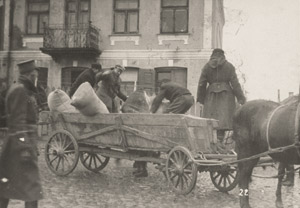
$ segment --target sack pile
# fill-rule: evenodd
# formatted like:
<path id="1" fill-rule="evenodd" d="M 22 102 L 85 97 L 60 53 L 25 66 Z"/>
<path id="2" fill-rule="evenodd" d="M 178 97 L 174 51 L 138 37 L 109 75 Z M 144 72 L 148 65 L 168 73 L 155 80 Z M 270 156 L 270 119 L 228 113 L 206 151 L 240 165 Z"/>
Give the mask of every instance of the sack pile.
<path id="1" fill-rule="evenodd" d="M 85 83 L 81 84 L 72 97 L 71 105 L 72 105 L 84 115 L 87 116 L 93 116 L 99 113 L 109 113 L 109 112 L 105 104 L 99 99 L 91 85 L 87 82 L 83 82 Z"/>
<path id="2" fill-rule="evenodd" d="M 69 96 L 62 90 L 58 89 L 54 90 L 56 91 L 51 92 L 48 96 L 47 101 L 48 99 L 48 104 L 50 111 L 66 112 L 73 113 L 78 112 L 75 107 L 71 105 L 71 100 Z"/>

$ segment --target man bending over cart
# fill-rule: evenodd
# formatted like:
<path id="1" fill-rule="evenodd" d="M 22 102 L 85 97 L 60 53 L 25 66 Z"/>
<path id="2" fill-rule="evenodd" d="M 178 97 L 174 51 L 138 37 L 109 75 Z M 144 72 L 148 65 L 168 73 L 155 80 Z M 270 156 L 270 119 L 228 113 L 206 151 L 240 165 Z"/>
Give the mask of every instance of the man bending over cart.
<path id="1" fill-rule="evenodd" d="M 154 113 L 158 110 L 159 107 L 162 103 L 163 99 L 166 99 L 170 101 L 170 103 L 163 112 L 164 113 L 185 114 L 191 107 L 194 103 L 194 99 L 189 90 L 180 86 L 175 83 L 169 81 L 171 80 L 164 79 L 161 83 L 160 91 L 156 97 L 155 97 L 151 106 L 151 112 Z M 136 177 L 144 177 L 148 176 L 147 169 L 147 163 L 143 161 L 136 161 L 133 166 L 138 169 L 137 170 L 133 172 Z"/>
<path id="2" fill-rule="evenodd" d="M 170 103 L 166 109 L 162 112 L 164 113 L 185 114 L 191 107 L 194 103 L 194 99 L 192 95 L 189 90 L 175 83 L 171 82 L 167 79 L 163 79 L 161 83 L 160 91 L 153 101 L 151 108 L 151 112 L 154 113 L 157 111 L 163 100 L 164 99 L 166 99 L 170 101 Z"/>

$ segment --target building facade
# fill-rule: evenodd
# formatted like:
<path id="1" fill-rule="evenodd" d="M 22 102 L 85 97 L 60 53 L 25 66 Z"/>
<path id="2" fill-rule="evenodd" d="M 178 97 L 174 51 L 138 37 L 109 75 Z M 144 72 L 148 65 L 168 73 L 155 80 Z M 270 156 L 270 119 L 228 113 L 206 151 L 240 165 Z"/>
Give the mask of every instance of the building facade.
<path id="1" fill-rule="evenodd" d="M 122 74 L 122 88 L 128 94 L 138 88 L 142 88 L 150 93 L 154 93 L 160 80 L 167 79 L 174 81 L 187 88 L 196 96 L 198 80 L 203 66 L 207 61 L 213 48 L 222 48 L 222 32 L 224 21 L 223 0 L 0 0 L 0 67 L 0 77 L 5 78 L 11 83 L 15 80 L 18 74 L 16 64 L 21 61 L 29 59 L 37 59 L 37 65 L 43 67 L 39 76 L 42 85 L 50 91 L 56 88 L 61 88 L 67 91 L 80 72 L 95 62 L 101 63 L 103 68 L 109 68 L 117 64 L 125 66 L 127 70 Z M 190 113 L 199 114 L 194 106 Z"/>

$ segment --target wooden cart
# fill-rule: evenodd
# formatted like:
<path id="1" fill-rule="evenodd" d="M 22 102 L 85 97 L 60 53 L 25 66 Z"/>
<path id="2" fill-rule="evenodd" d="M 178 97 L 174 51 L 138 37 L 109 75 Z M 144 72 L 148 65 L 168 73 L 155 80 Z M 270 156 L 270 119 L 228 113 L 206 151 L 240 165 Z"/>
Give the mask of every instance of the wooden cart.
<path id="1" fill-rule="evenodd" d="M 224 165 L 224 161 L 229 160 L 236 159 L 236 155 L 227 155 L 213 154 L 212 148 L 217 142 L 216 129 L 219 123 L 215 120 L 185 115 L 166 114 L 162 115 L 154 114 L 103 114 L 92 117 L 87 117 L 77 113 L 58 113 L 42 112 L 41 116 L 43 124 L 49 124 L 49 138 L 45 147 L 45 157 L 49 169 L 57 175 L 65 176 L 72 172 L 75 168 L 79 160 L 89 170 L 97 172 L 103 169 L 108 163 L 110 158 L 119 158 L 137 161 L 144 161 L 151 162 L 157 165 L 165 174 L 174 191 L 180 194 L 187 194 L 192 191 L 195 186 L 198 172 L 209 171 L 211 179 L 216 188 L 224 192 L 232 190 L 237 184 L 238 174 L 236 165 Z"/>

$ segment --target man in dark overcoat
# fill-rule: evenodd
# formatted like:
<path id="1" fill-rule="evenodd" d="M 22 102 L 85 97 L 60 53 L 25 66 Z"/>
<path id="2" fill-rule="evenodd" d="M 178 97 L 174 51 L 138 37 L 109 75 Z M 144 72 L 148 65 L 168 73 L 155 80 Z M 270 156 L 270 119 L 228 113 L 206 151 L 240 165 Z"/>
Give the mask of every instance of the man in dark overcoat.
<path id="1" fill-rule="evenodd" d="M 96 63 L 95 63 L 91 65 L 91 68 L 85 70 L 80 74 L 72 85 L 69 94 L 69 95 L 71 98 L 81 84 L 85 82 L 91 83 L 92 89 L 97 82 L 97 81 L 96 77 L 98 73 L 101 73 L 102 67 L 100 64 Z"/>
<path id="2" fill-rule="evenodd" d="M 96 92 L 97 95 L 106 106 L 110 113 L 118 113 L 119 111 L 117 107 L 116 101 L 115 98 L 118 97 L 125 102 L 127 98 L 127 96 L 121 92 L 121 80 L 120 76 L 125 69 L 125 68 L 119 65 L 117 65 L 113 68 L 105 71 L 99 76 L 99 81 L 102 81 L 97 85 L 99 86 Z"/>
<path id="3" fill-rule="evenodd" d="M 186 113 L 191 107 L 194 103 L 194 99 L 189 90 L 175 83 L 171 82 L 169 81 L 171 80 L 162 80 L 160 91 L 153 101 L 152 105 L 151 106 L 151 112 L 154 113 L 157 111 L 163 100 L 164 99 L 166 99 L 170 101 L 170 103 L 163 113 L 167 113 L 182 114 Z"/>
<path id="4" fill-rule="evenodd" d="M 232 129 L 232 117 L 236 107 L 235 96 L 237 99 L 238 103 L 243 104 L 245 103 L 246 99 L 243 92 L 235 71 L 235 67 L 231 63 L 226 60 L 223 49 L 214 49 L 210 58 L 209 62 L 203 67 L 201 75 L 198 83 L 197 102 L 204 105 L 203 117 L 207 118 L 211 118 L 219 120 L 219 132 L 221 137 L 223 136 L 225 131 Z"/>
<path id="5" fill-rule="evenodd" d="M 20 77 L 17 82 L 10 87 L 6 97 L 6 106 L 8 133 L 7 141 L 0 159 L 0 208 L 7 208 L 10 199 L 25 200 L 25 208 L 34 208 L 38 207 L 38 200 L 42 199 L 42 190 L 38 167 L 37 142 L 38 137 L 37 128 L 37 123 L 38 117 L 36 95 L 37 91 L 35 84 L 38 76 L 38 72 L 34 60 L 18 63 Z"/>

